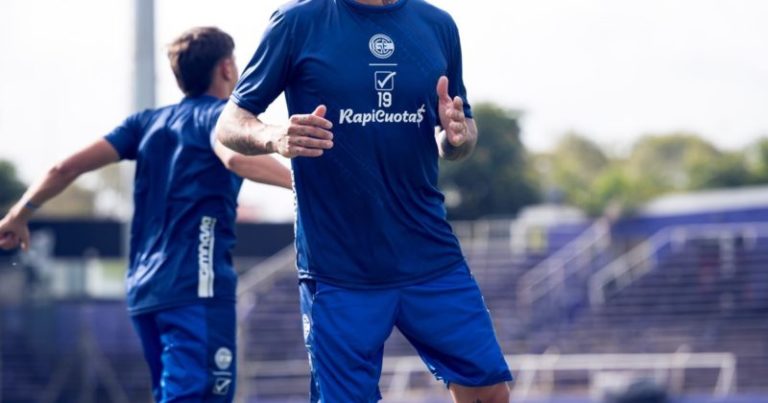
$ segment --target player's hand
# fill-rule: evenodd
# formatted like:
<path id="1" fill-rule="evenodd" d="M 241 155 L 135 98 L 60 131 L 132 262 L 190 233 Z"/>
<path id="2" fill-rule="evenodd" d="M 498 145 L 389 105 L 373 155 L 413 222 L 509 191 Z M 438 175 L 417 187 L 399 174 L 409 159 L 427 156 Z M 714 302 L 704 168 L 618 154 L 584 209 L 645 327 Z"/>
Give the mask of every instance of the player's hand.
<path id="1" fill-rule="evenodd" d="M 458 96 L 451 98 L 448 92 L 448 86 L 449 82 L 447 76 L 441 76 L 438 81 L 437 85 L 438 103 L 438 108 L 440 123 L 445 132 L 446 138 L 450 145 L 457 147 L 462 146 L 468 139 L 468 128 L 463 106 L 463 100 Z"/>
<path id="2" fill-rule="evenodd" d="M 327 110 L 324 105 L 320 105 L 310 114 L 297 114 L 290 117 L 288 125 L 280 133 L 273 146 L 274 151 L 287 158 L 302 157 L 318 157 L 322 155 L 324 151 L 333 147 L 333 135 L 330 131 L 333 126 L 331 122 L 324 117 Z"/>
<path id="3" fill-rule="evenodd" d="M 29 247 L 29 240 L 30 236 L 28 226 L 26 220 L 16 219 L 8 215 L 0 221 L 0 249 L 7 250 L 15 249 L 20 246 L 22 250 L 27 251 Z"/>

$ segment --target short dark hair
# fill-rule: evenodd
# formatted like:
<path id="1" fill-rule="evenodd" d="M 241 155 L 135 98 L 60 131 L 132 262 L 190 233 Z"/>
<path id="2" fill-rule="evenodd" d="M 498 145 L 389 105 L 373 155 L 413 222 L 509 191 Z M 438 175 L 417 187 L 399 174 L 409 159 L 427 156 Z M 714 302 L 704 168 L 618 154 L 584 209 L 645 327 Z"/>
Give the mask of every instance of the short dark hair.
<path id="1" fill-rule="evenodd" d="M 184 32 L 168 46 L 168 58 L 180 89 L 188 96 L 198 96 L 208 91 L 211 84 L 215 66 L 223 59 L 233 55 L 234 47 L 234 41 L 230 35 L 216 27 L 197 27 Z"/>

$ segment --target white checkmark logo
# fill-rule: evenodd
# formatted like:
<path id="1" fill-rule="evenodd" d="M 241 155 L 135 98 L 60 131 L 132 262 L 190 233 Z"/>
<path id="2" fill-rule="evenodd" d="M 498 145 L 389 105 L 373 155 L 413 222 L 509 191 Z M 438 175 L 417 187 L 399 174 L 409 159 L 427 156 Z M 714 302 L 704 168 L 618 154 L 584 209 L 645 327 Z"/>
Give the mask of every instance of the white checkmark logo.
<path id="1" fill-rule="evenodd" d="M 221 378 L 217 379 L 214 386 L 215 392 L 217 394 L 226 394 L 231 383 L 231 379 L 230 379 Z"/>
<path id="2" fill-rule="evenodd" d="M 384 89 L 389 81 L 393 79 L 396 74 L 396 72 L 390 72 L 381 80 L 377 79 L 376 81 L 378 86 L 378 89 Z"/>

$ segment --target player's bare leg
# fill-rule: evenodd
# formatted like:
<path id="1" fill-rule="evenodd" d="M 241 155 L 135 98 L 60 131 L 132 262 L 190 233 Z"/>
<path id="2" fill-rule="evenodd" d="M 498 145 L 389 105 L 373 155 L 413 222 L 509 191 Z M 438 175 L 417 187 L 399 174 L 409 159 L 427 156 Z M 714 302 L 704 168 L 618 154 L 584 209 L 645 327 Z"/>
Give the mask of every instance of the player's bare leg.
<path id="1" fill-rule="evenodd" d="M 449 389 L 455 403 L 508 403 L 510 398 L 509 388 L 506 383 L 499 383 L 494 385 L 483 387 L 468 387 L 455 384 L 451 384 Z"/>

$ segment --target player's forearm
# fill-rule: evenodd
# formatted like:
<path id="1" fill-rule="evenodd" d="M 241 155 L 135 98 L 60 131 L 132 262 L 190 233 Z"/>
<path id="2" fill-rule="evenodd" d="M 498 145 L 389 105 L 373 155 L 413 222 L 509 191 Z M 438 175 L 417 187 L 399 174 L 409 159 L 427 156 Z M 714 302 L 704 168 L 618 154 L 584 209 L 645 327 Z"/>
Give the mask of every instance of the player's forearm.
<path id="1" fill-rule="evenodd" d="M 282 187 L 288 189 L 292 189 L 292 178 L 291 171 L 273 157 L 264 155 L 257 156 L 243 156 L 232 161 L 232 170 L 244 178 L 260 183 Z"/>
<path id="2" fill-rule="evenodd" d="M 466 141 L 459 146 L 454 146 L 450 143 L 444 130 L 439 132 L 437 135 L 437 140 L 440 156 L 444 159 L 453 161 L 463 159 L 470 155 L 476 146 L 478 135 L 477 127 L 473 119 L 468 119 L 467 122 Z"/>
<path id="3" fill-rule="evenodd" d="M 275 136 L 274 133 L 278 128 L 261 122 L 258 118 L 246 110 L 239 107 L 230 101 L 225 107 L 220 116 L 216 126 L 216 136 L 219 141 L 228 148 L 244 155 L 254 155 L 273 153 L 272 140 Z"/>
<path id="4" fill-rule="evenodd" d="M 45 176 L 28 189 L 17 203 L 12 208 L 10 213 L 13 217 L 18 219 L 27 220 L 31 217 L 35 210 L 51 199 L 59 194 L 71 184 L 80 174 L 62 163 L 54 166 L 49 169 Z"/>
<path id="5" fill-rule="evenodd" d="M 244 178 L 255 182 L 292 189 L 292 178 L 290 170 L 273 157 L 265 155 L 244 155 L 236 152 L 223 145 L 220 141 L 216 141 L 214 147 L 214 151 L 226 168 Z"/>
<path id="6" fill-rule="evenodd" d="M 70 184 L 82 174 L 99 168 L 119 160 L 117 152 L 112 145 L 103 139 L 99 139 L 90 145 L 73 154 L 63 161 L 53 166 L 47 171 L 46 175 L 27 190 L 18 203 L 9 212 L 16 218 L 27 220 L 36 209 L 65 190 Z"/>

